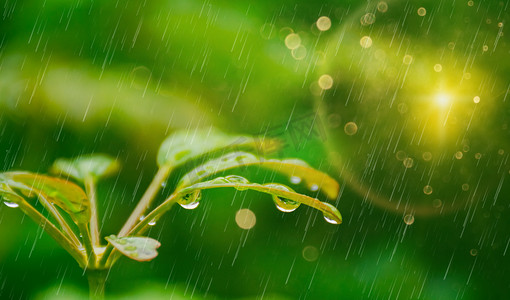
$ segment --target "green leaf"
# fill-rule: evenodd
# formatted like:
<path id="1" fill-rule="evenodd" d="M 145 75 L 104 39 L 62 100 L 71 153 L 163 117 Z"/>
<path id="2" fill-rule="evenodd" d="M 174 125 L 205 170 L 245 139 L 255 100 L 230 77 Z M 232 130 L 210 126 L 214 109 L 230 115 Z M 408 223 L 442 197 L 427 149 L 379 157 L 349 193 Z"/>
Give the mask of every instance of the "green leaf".
<path id="1" fill-rule="evenodd" d="M 266 151 L 273 150 L 279 147 L 279 142 L 273 139 L 253 137 L 242 135 L 233 135 L 223 133 L 214 129 L 197 129 L 193 131 L 186 131 L 184 130 L 178 131 L 169 136 L 162 144 L 159 150 L 157 160 L 159 166 L 168 165 L 175 167 L 197 158 L 208 153 L 218 151 L 227 148 L 254 148 L 260 151 Z"/>
<path id="2" fill-rule="evenodd" d="M 51 168 L 51 172 L 55 174 L 62 174 L 73 178 L 81 182 L 84 182 L 86 177 L 91 177 L 97 180 L 115 174 L 119 169 L 120 165 L 116 159 L 104 154 L 93 154 L 76 157 L 72 159 L 64 159 L 66 158 L 57 159 Z"/>
<path id="3" fill-rule="evenodd" d="M 147 237 L 118 237 L 114 235 L 109 235 L 111 236 L 105 238 L 111 245 L 121 253 L 131 259 L 138 261 L 149 261 L 155 258 L 159 254 L 156 250 L 161 246 L 160 242 L 154 239 Z"/>
<path id="4" fill-rule="evenodd" d="M 287 186 L 277 183 L 269 183 L 265 184 L 251 183 L 245 178 L 235 175 L 231 175 L 224 177 L 218 177 L 212 180 L 198 183 L 180 190 L 176 196 L 180 205 L 186 208 L 193 208 L 197 206 L 200 199 L 200 194 L 198 191 L 215 188 L 232 187 L 241 190 L 254 190 L 272 195 L 276 205 L 281 211 L 288 212 L 294 211 L 300 203 L 322 211 L 327 222 L 334 224 L 339 224 L 343 221 L 340 213 L 335 207 L 328 203 L 322 202 L 320 200 L 301 194 L 295 192 Z"/>
<path id="5" fill-rule="evenodd" d="M 1 174 L 3 178 L 3 185 L 8 186 L 11 191 L 18 190 L 25 196 L 37 195 L 58 206 L 69 214 L 76 223 L 87 223 L 90 217 L 89 202 L 85 193 L 79 186 L 69 181 L 62 179 L 43 175 L 24 172 L 7 172 Z"/>
<path id="6" fill-rule="evenodd" d="M 288 176 L 293 183 L 298 183 L 303 182 L 311 189 L 320 188 L 329 199 L 334 199 L 338 196 L 339 190 L 339 186 L 338 182 L 326 174 L 311 167 L 304 161 L 297 159 L 286 159 L 282 160 L 272 159 L 266 159 L 247 152 L 233 152 L 209 161 L 197 167 L 182 177 L 178 185 L 181 188 L 197 183 L 214 174 L 235 168 L 239 168 L 253 166 L 260 166 L 268 169 L 273 170 Z"/>

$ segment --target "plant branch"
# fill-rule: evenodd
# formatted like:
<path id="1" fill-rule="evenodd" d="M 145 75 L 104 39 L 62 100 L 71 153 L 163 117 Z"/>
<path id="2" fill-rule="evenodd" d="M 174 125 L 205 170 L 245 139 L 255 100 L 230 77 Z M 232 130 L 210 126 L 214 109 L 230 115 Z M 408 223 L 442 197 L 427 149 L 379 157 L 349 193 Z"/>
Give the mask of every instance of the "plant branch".
<path id="1" fill-rule="evenodd" d="M 82 223 L 78 223 L 78 225 L 80 232 L 82 236 L 83 244 L 87 253 L 88 261 L 87 268 L 92 268 L 92 269 L 96 268 L 97 259 L 96 258 L 96 254 L 91 239 L 90 232 L 88 228 L 87 224 Z"/>
<path id="2" fill-rule="evenodd" d="M 81 246 L 81 244 L 78 238 L 67 222 L 65 220 L 55 207 L 46 197 L 41 194 L 39 194 L 39 199 L 42 200 L 41 202 L 43 205 L 51 214 L 56 220 L 67 235 L 76 246 L 77 247 Z"/>
<path id="3" fill-rule="evenodd" d="M 120 237 L 125 236 L 129 233 L 139 220 L 140 218 L 150 206 L 153 200 L 159 191 L 162 185 L 167 179 L 171 171 L 171 166 L 167 165 L 162 165 L 159 169 L 152 181 L 139 202 L 130 216 L 120 231 L 118 235 Z"/>
<path id="4" fill-rule="evenodd" d="M 91 176 L 87 176 L 84 181 L 86 192 L 89 199 L 90 205 L 91 214 L 90 221 L 90 230 L 92 242 L 93 246 L 100 246 L 100 235 L 98 223 L 98 218 L 97 199 L 96 192 L 95 179 Z"/>
<path id="5" fill-rule="evenodd" d="M 47 232 L 51 237 L 73 257 L 78 263 L 83 268 L 86 264 L 84 253 L 78 249 L 78 247 L 69 240 L 58 228 L 27 202 L 25 200 L 18 202 L 20 209 Z"/>

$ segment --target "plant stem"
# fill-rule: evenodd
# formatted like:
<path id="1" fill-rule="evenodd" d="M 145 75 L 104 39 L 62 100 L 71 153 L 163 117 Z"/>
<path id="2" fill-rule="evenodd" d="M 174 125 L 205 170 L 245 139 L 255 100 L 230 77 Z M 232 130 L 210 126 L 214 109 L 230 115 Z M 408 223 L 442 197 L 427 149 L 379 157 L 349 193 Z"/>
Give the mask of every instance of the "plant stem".
<path id="1" fill-rule="evenodd" d="M 119 237 L 126 236 L 136 224 L 140 218 L 145 212 L 159 191 L 161 187 L 162 183 L 166 181 L 171 171 L 171 166 L 167 165 L 162 165 L 159 169 L 152 181 L 139 202 L 130 216 L 120 231 L 118 235 Z"/>
<path id="2" fill-rule="evenodd" d="M 21 210 L 40 226 L 61 246 L 77 261 L 80 267 L 84 267 L 86 264 L 85 258 L 83 252 L 80 251 L 58 228 L 27 202 L 24 200 L 16 203 L 20 204 L 19 205 Z"/>
<path id="3" fill-rule="evenodd" d="M 89 287 L 89 295 L 90 299 L 99 300 L 104 299 L 104 294 L 106 279 L 109 269 L 90 269 L 86 271 L 88 279 Z"/>
<path id="4" fill-rule="evenodd" d="M 87 267 L 92 269 L 96 268 L 97 261 L 96 254 L 94 248 L 92 244 L 90 233 L 87 224 L 84 224 L 78 223 L 78 225 L 80 232 L 82 236 L 83 244 L 87 253 L 88 258 L 88 262 Z"/>
<path id="5" fill-rule="evenodd" d="M 92 243 L 95 246 L 100 246 L 100 236 L 98 222 L 97 198 L 96 195 L 95 179 L 91 176 L 87 176 L 84 181 L 86 192 L 89 198 L 91 214 L 90 223 L 90 228 Z"/>

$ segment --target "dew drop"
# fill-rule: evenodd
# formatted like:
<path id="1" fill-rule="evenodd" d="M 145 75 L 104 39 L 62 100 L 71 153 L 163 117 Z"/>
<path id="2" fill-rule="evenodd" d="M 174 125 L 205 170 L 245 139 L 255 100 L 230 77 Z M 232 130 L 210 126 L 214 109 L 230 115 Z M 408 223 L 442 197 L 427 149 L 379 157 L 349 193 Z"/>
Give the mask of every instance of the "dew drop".
<path id="1" fill-rule="evenodd" d="M 311 184 L 309 187 L 310 191 L 317 191 L 319 190 L 319 186 L 316 184 Z"/>
<path id="2" fill-rule="evenodd" d="M 11 208 L 15 208 L 19 207 L 19 204 L 12 202 L 3 202 L 6 206 Z"/>
<path id="3" fill-rule="evenodd" d="M 432 194 L 433 190 L 433 189 L 430 185 L 426 185 L 425 187 L 424 185 L 423 192 L 427 195 L 428 195 Z"/>
<path id="4" fill-rule="evenodd" d="M 330 29 L 331 25 L 331 21 L 329 17 L 325 16 L 321 16 L 316 22 L 316 24 L 317 28 L 321 31 L 326 31 Z"/>
<path id="5" fill-rule="evenodd" d="M 339 224 L 342 222 L 342 218 L 339 211 L 332 205 L 328 203 L 324 203 L 324 201 L 322 204 L 328 207 L 329 207 L 330 211 L 323 211 L 323 214 L 324 218 L 328 223 L 333 224 Z"/>
<path id="6" fill-rule="evenodd" d="M 407 225 L 412 225 L 414 223 L 415 219 L 413 215 L 409 214 L 408 214 L 404 216 L 404 223 Z"/>
<path id="7" fill-rule="evenodd" d="M 333 224 L 339 224 L 337 221 L 329 217 L 327 216 L 329 215 L 324 214 L 324 218 L 328 223 Z"/>
<path id="8" fill-rule="evenodd" d="M 300 177 L 296 176 L 291 176 L 290 178 L 290 182 L 294 184 L 298 184 L 301 183 L 302 179 Z"/>
<path id="9" fill-rule="evenodd" d="M 149 226 L 153 226 L 156 225 L 156 220 L 155 219 L 151 220 L 148 224 Z"/>
<path id="10" fill-rule="evenodd" d="M 358 130 L 358 127 L 356 123 L 354 122 L 347 122 L 344 127 L 344 131 L 347 135 L 351 136 L 356 134 Z"/>
<path id="11" fill-rule="evenodd" d="M 281 211 L 286 213 L 295 211 L 300 205 L 300 203 L 296 201 L 281 198 L 273 195 L 273 200 L 277 209 Z"/>
<path id="12" fill-rule="evenodd" d="M 186 203 L 188 204 L 183 204 L 179 203 L 181 206 L 182 207 L 189 210 L 195 209 L 200 203 L 199 201 L 194 201 L 196 202 Z"/>

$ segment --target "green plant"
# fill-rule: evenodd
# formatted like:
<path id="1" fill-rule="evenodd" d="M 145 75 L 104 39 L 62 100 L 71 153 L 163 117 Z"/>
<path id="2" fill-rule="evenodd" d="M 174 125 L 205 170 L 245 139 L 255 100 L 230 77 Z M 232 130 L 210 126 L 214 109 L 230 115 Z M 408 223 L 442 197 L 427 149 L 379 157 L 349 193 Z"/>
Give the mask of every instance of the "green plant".
<path id="1" fill-rule="evenodd" d="M 201 198 L 201 192 L 208 189 L 230 187 L 240 190 L 254 190 L 271 195 L 278 209 L 285 212 L 294 211 L 301 203 L 322 211 L 326 220 L 334 224 L 341 224 L 342 218 L 337 209 L 330 204 L 308 196 L 294 192 L 291 188 L 279 183 L 250 183 L 246 178 L 236 175 L 212 178 L 216 174 L 247 166 L 257 166 L 273 170 L 296 179 L 316 189 L 320 189 L 329 199 L 335 199 L 339 191 L 339 184 L 327 175 L 310 167 L 300 159 L 289 159 L 283 160 L 269 159 L 241 150 L 250 149 L 262 152 L 269 147 L 277 145 L 277 141 L 225 134 L 214 130 L 197 130 L 193 132 L 177 132 L 167 138 L 160 147 L 157 159 L 160 168 L 134 210 L 118 234 L 105 237 L 107 244 L 103 244 L 99 230 L 98 221 L 96 186 L 99 180 L 118 171 L 119 165 L 116 160 L 106 155 L 98 154 L 78 157 L 73 159 L 58 159 L 51 168 L 51 172 L 59 177 L 23 172 L 10 172 L 0 173 L 0 198 L 7 206 L 17 207 L 37 223 L 65 249 L 87 273 L 91 298 L 103 298 L 107 272 L 122 255 L 138 261 L 147 261 L 156 257 L 160 243 L 154 239 L 142 236 L 147 229 L 176 203 L 187 209 L 191 209 L 197 207 Z M 152 208 L 153 203 L 173 169 L 205 157 L 210 158 L 183 176 L 172 193 L 156 207 Z M 224 154 L 229 148 L 235 151 Z M 148 208 L 153 209 L 146 215 Z M 84 191 L 79 185 L 86 187 Z M 73 179 L 77 184 L 68 180 Z"/>

